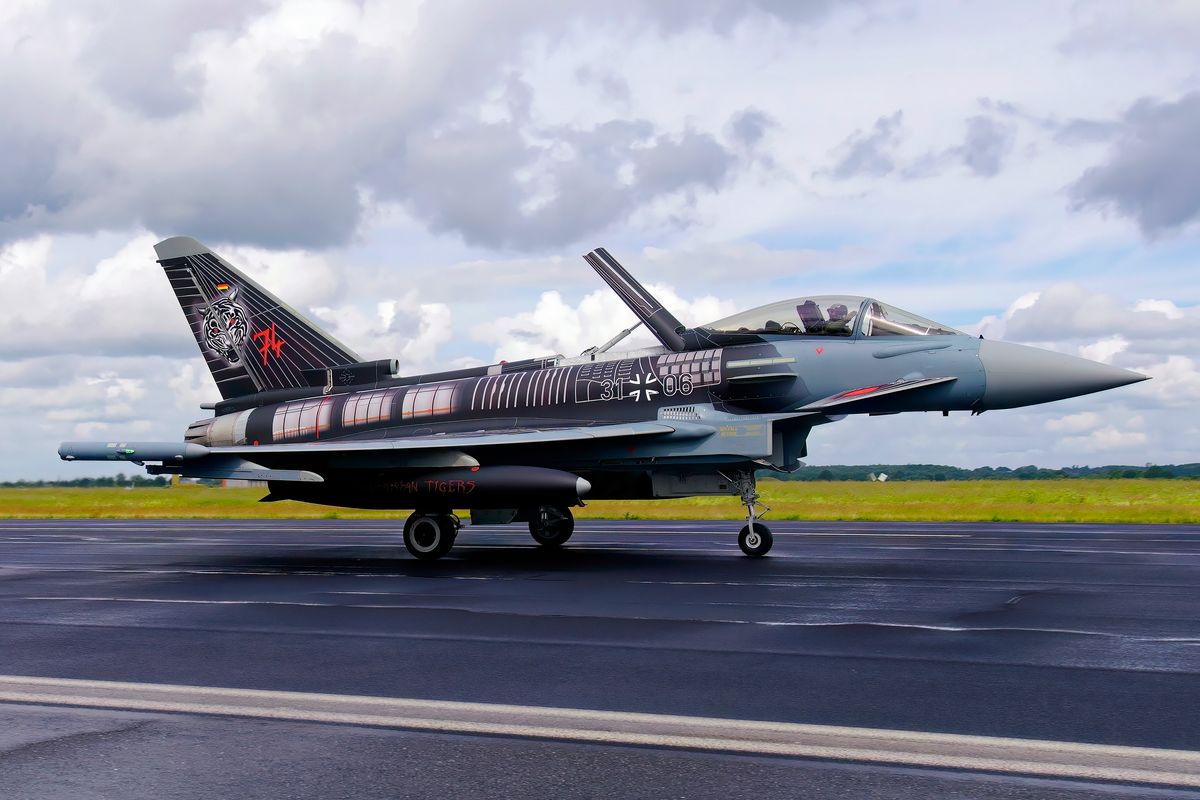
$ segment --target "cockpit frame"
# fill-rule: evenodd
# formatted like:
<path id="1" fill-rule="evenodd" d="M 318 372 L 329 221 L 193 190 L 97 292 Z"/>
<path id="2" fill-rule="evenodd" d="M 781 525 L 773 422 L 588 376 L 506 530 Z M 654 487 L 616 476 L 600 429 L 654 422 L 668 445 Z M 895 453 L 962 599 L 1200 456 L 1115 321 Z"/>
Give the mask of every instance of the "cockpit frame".
<path id="1" fill-rule="evenodd" d="M 869 297 L 833 295 L 819 295 L 789 299 L 746 310 L 694 329 L 705 339 L 730 343 L 795 336 L 849 339 L 891 336 L 966 335 L 955 329 Z"/>

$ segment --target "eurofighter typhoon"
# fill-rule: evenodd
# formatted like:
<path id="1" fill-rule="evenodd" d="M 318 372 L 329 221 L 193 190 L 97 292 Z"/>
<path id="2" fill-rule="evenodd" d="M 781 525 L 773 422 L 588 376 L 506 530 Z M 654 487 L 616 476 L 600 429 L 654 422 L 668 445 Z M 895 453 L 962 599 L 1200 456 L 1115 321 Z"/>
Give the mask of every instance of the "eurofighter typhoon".
<path id="1" fill-rule="evenodd" d="M 535 541 L 547 548 L 561 547 L 574 531 L 572 508 L 587 499 L 639 499 L 715 495 L 738 496 L 748 514 L 737 541 L 746 556 L 762 556 L 772 548 L 772 534 L 761 520 L 755 473 L 796 470 L 812 428 L 854 414 L 967 411 L 973 414 L 1052 401 L 1132 384 L 1147 376 L 1061 353 L 974 337 L 869 297 L 815 296 L 782 300 L 691 329 L 683 325 L 603 248 L 583 257 L 661 343 L 648 349 L 614 353 L 613 346 L 633 328 L 575 357 L 558 355 L 430 374 L 400 376 L 396 360 L 365 361 L 202 244 L 185 236 L 158 242 L 154 249 L 222 396 L 210 417 L 189 424 L 181 442 L 66 442 L 58 450 L 64 461 L 126 461 L 145 466 L 148 473 L 267 482 L 265 501 L 290 500 L 355 508 L 414 509 L 402 529 L 405 546 L 418 559 L 436 559 L 450 552 L 462 523 L 453 511 L 468 509 L 474 524 L 526 522 Z"/>

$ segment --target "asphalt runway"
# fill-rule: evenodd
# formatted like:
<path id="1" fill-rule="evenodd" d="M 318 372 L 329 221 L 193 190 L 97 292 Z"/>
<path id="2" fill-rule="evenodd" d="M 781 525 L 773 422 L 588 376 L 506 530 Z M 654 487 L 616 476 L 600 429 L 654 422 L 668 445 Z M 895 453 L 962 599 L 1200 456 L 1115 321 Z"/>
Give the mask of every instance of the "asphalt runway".
<path id="1" fill-rule="evenodd" d="M 110 521 L 0 521 L 0 700 L 0 794 L 0 798 L 403 797 L 553 797 L 1058 798 L 1200 796 L 1200 759 L 1124 748 L 1200 751 L 1200 526 L 847 523 L 772 523 L 776 546 L 767 559 L 741 558 L 731 522 L 586 522 L 561 554 L 542 553 L 520 526 L 464 529 L 451 556 L 434 564 L 413 561 L 400 544 L 397 521 Z M 1038 751 L 1077 765 L 1056 773 L 1032 763 Z M 978 736 L 1054 742 L 1030 755 L 1026 744 Z"/>

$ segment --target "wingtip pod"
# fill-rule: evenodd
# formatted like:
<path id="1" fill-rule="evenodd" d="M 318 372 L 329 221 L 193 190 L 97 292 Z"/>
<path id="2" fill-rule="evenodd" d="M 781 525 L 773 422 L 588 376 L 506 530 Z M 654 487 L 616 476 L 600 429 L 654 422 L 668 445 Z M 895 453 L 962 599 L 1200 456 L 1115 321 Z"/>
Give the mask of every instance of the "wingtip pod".
<path id="1" fill-rule="evenodd" d="M 191 442 L 62 442 L 57 450 L 61 460 L 68 461 L 119 461 L 140 462 L 149 461 L 174 462 L 204 457 L 210 453 L 209 448 Z"/>

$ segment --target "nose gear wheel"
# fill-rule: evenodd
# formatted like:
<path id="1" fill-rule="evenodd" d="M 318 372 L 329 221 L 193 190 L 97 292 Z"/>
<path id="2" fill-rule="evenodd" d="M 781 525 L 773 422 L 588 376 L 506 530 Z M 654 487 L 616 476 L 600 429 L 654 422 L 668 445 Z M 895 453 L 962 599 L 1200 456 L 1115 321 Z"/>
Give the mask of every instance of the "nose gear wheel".
<path id="1" fill-rule="evenodd" d="M 743 553 L 750 557 L 761 557 L 769 552 L 773 544 L 773 536 L 769 528 L 760 521 L 760 507 L 763 513 L 769 512 L 770 508 L 758 502 L 760 498 L 756 488 L 756 480 L 753 471 L 744 471 L 725 476 L 738 491 L 742 503 L 747 508 L 747 524 L 739 531 L 738 544 Z"/>
<path id="2" fill-rule="evenodd" d="M 768 553 L 773 544 L 773 536 L 769 528 L 761 522 L 755 522 L 753 528 L 749 523 L 741 529 L 738 538 L 738 544 L 745 555 L 752 557 L 760 557 Z"/>

